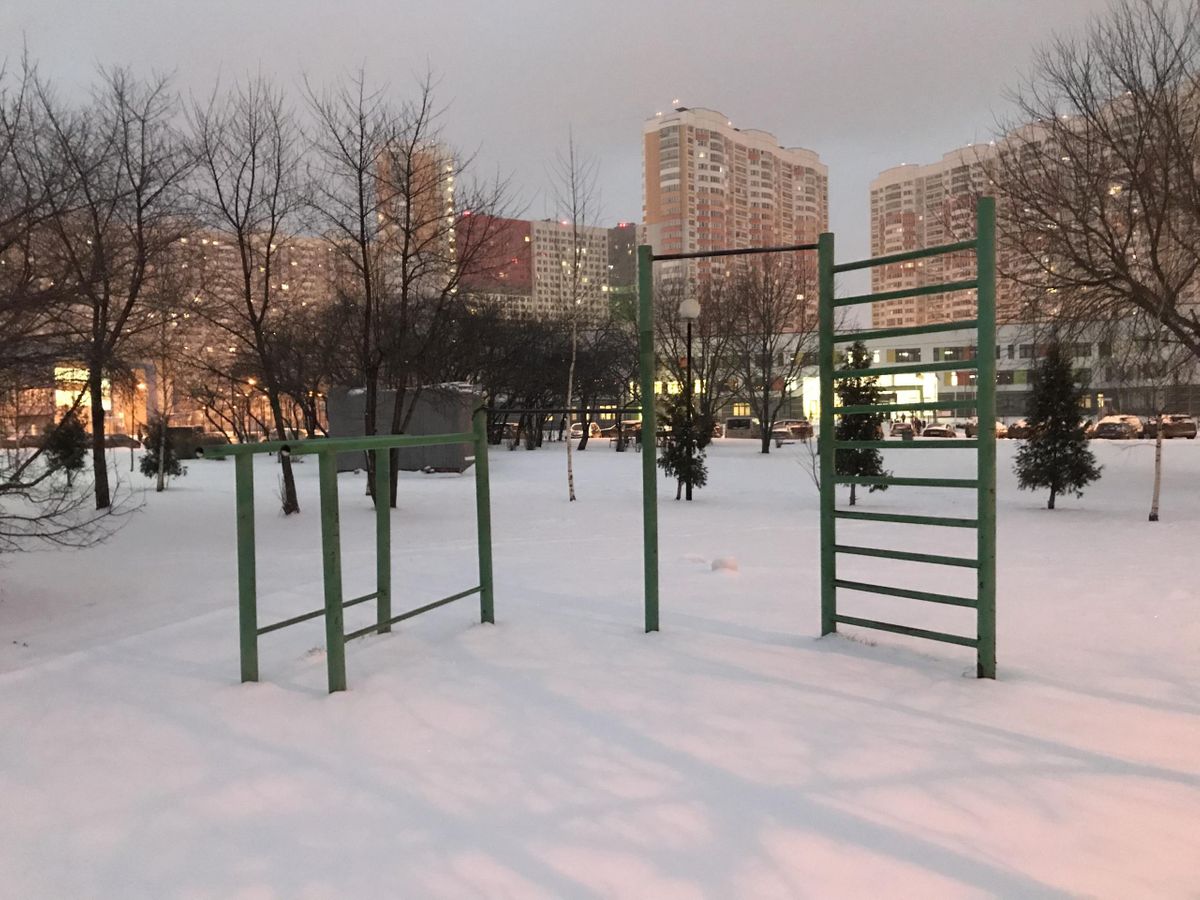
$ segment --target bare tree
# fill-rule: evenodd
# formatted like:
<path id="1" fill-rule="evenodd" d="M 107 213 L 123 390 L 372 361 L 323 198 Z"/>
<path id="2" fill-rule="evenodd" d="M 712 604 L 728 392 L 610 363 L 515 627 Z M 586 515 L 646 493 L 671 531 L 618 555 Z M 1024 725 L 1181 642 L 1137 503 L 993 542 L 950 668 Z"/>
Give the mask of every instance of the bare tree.
<path id="1" fill-rule="evenodd" d="M 1058 38 L 1037 55 L 1031 76 L 1014 94 L 1021 123 L 1000 143 L 987 169 L 1004 202 L 1000 203 L 1001 272 L 1019 286 L 1028 319 L 1105 323 L 1143 314 L 1159 323 L 1170 338 L 1200 357 L 1200 316 L 1195 305 L 1200 264 L 1200 169 L 1194 164 L 1200 151 L 1200 9 L 1196 2 L 1176 3 L 1169 0 L 1119 0 L 1079 38 Z"/>
<path id="2" fill-rule="evenodd" d="M 280 265 L 283 247 L 296 236 L 305 202 L 300 186 L 301 145 L 298 127 L 279 90 L 259 76 L 223 94 L 214 93 L 206 104 L 194 104 L 191 111 L 200 170 L 199 197 L 206 225 L 231 247 L 232 263 L 222 262 L 220 244 L 213 250 L 214 260 L 204 273 L 210 287 L 200 312 L 215 326 L 225 331 L 234 351 L 252 359 L 258 372 L 255 385 L 264 391 L 277 439 L 289 437 L 275 328 L 288 315 Z M 281 452 L 284 514 L 300 512 L 290 456 Z"/>
<path id="3" fill-rule="evenodd" d="M 737 397 L 748 403 L 760 421 L 762 454 L 770 452 L 772 426 L 801 371 L 805 355 L 815 348 L 817 333 L 817 302 L 807 286 L 808 268 L 803 261 L 768 257 L 751 263 L 734 271 L 731 299 L 732 354 L 736 362 L 738 381 Z"/>
<path id="4" fill-rule="evenodd" d="M 191 155 L 175 126 L 176 100 L 165 77 L 140 82 L 124 69 L 102 71 L 100 84 L 87 107 L 71 108 L 59 100 L 47 83 L 35 81 L 35 124 L 22 161 L 27 180 L 39 187 L 50 208 L 36 244 L 42 275 L 58 285 L 71 304 L 63 324 L 73 332 L 75 352 L 86 370 L 92 435 L 93 479 L 96 508 L 108 508 L 111 494 L 105 455 L 105 382 L 128 368 L 122 354 L 126 343 L 146 325 L 144 295 L 187 224 L 181 214 L 184 183 L 192 165 Z M 66 187 L 55 188 L 65 174 Z"/>
<path id="5" fill-rule="evenodd" d="M 700 419 L 710 426 L 716 423 L 718 414 L 734 395 L 739 371 L 739 357 L 735 350 L 736 319 L 732 277 L 704 277 L 694 286 L 700 305 L 700 317 L 692 324 L 692 377 L 697 386 L 694 397 Z M 682 280 L 672 280 L 657 286 L 655 295 L 657 339 L 662 351 L 662 359 L 673 378 L 680 383 L 686 382 L 687 330 L 679 315 L 679 307 L 687 289 Z"/>
<path id="6" fill-rule="evenodd" d="M 555 199 L 560 220 L 569 228 L 569 243 L 561 263 L 561 275 L 555 272 L 551 279 L 558 283 L 563 306 L 562 314 L 571 334 L 566 393 L 566 408 L 573 409 L 581 321 L 600 286 L 589 281 L 585 273 L 586 254 L 588 249 L 585 230 L 598 211 L 598 162 L 578 151 L 572 131 L 568 135 L 567 149 L 558 156 L 553 172 Z M 572 445 L 568 440 L 567 454 L 568 501 L 576 501 Z M 583 434 L 586 440 L 589 425 L 585 421 Z M 568 429 L 573 422 L 572 413 L 568 419 Z"/>

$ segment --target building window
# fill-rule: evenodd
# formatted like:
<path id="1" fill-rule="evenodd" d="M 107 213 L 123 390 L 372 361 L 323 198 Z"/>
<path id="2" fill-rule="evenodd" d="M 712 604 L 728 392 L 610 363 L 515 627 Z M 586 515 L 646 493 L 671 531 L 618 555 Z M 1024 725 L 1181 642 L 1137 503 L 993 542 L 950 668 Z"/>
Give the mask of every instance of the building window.
<path id="1" fill-rule="evenodd" d="M 1031 344 L 1021 344 L 1019 347 L 1019 359 L 1033 359 L 1035 356 L 1035 345 Z"/>
<path id="2" fill-rule="evenodd" d="M 732 405 L 732 414 L 735 416 L 749 416 L 751 413 L 750 403 L 739 402 Z"/>

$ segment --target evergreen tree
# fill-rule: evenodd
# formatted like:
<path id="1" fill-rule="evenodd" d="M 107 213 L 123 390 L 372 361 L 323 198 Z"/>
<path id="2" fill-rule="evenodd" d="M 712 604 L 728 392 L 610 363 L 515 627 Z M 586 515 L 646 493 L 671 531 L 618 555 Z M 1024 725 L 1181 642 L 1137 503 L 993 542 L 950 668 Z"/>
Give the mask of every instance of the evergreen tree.
<path id="1" fill-rule="evenodd" d="M 1021 489 L 1049 488 L 1050 492 L 1047 508 L 1054 509 L 1056 495 L 1070 493 L 1081 497 L 1083 487 L 1100 477 L 1100 468 L 1088 446 L 1080 411 L 1081 389 L 1076 385 L 1070 359 L 1064 355 L 1059 344 L 1055 341 L 1037 368 L 1033 390 L 1028 401 L 1027 414 L 1030 436 L 1019 449 L 1015 467 Z"/>
<path id="2" fill-rule="evenodd" d="M 184 474 L 170 435 L 170 430 L 162 417 L 158 416 L 149 423 L 147 436 L 144 445 L 145 449 L 140 462 L 140 470 L 143 475 L 150 478 L 158 478 L 160 471 L 160 458 L 162 462 L 161 470 L 164 476 L 179 477 Z"/>
<path id="3" fill-rule="evenodd" d="M 677 483 L 676 501 L 680 499 L 684 484 L 690 483 L 693 488 L 703 487 L 708 479 L 703 446 L 707 445 L 708 440 L 701 440 L 706 426 L 710 438 L 712 427 L 707 418 L 693 414 L 689 416 L 688 404 L 685 395 L 681 394 L 669 404 L 666 419 L 671 429 L 670 436 L 657 463 L 668 476 L 676 477 Z"/>
<path id="4" fill-rule="evenodd" d="M 66 413 L 59 422 L 48 430 L 43 446 L 49 465 L 52 469 L 65 471 L 69 485 L 73 480 L 74 474 L 84 467 L 89 443 L 88 436 L 77 414 L 73 410 Z"/>
<path id="5" fill-rule="evenodd" d="M 887 476 L 892 474 L 883 468 L 882 454 L 875 448 L 839 449 L 835 451 L 835 470 L 838 475 L 855 476 Z M 835 439 L 841 441 L 868 441 L 880 439 L 882 414 L 853 413 L 839 415 L 835 431 Z M 867 377 L 841 379 L 836 382 L 836 390 L 842 407 L 878 404 L 880 393 L 875 375 Z M 864 343 L 860 341 L 854 343 L 849 350 L 842 370 L 865 369 L 870 367 L 870 355 Z M 856 485 L 851 484 L 850 505 L 856 505 Z M 886 485 L 870 485 L 869 491 L 886 490 Z"/>

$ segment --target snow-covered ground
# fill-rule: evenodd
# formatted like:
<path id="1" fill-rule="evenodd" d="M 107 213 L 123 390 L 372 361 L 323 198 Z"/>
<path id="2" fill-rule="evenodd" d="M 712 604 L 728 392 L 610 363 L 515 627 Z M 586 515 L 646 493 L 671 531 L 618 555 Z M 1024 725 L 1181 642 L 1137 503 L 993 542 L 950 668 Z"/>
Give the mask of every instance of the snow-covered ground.
<path id="1" fill-rule="evenodd" d="M 83 552 L 35 552 L 3 561 L 0 582 L 0 896 L 17 898 L 638 897 L 642 898 L 1039 896 L 1198 897 L 1200 886 L 1200 441 L 1167 444 L 1162 523 L 1147 524 L 1152 445 L 1095 442 L 1105 477 L 1083 497 L 1046 512 L 1045 497 L 1016 491 L 1009 442 L 1000 442 L 998 681 L 975 680 L 972 650 L 853 629 L 819 640 L 817 495 L 795 446 L 760 457 L 751 442 L 723 441 L 710 452 L 710 484 L 691 505 L 673 502 L 673 485 L 660 480 L 662 632 L 641 633 L 639 456 L 597 445 L 576 457 L 580 502 L 566 504 L 562 448 L 492 453 L 497 626 L 480 626 L 472 597 L 347 646 L 349 692 L 327 696 L 320 619 L 261 638 L 261 684 L 238 684 L 232 463 L 199 462 L 163 496 L 151 493 L 110 542 Z M 393 549 L 397 611 L 476 584 L 472 477 L 408 475 L 403 478 Z M 260 622 L 319 607 L 322 603 L 315 463 L 298 466 L 303 515 L 278 517 L 273 462 L 258 459 Z M 372 512 L 355 475 L 341 477 L 347 597 L 373 589 Z M 843 522 L 841 533 L 854 542 L 970 555 L 973 532 Z M 971 612 L 843 592 L 847 613 L 969 633 Z M 969 573 L 870 560 L 843 562 L 864 580 L 966 592 Z M 867 509 L 967 512 L 970 492 L 899 488 L 863 498 Z M 891 454 L 898 474 L 969 474 L 972 453 Z M 367 604 L 347 611 L 347 630 L 371 621 Z M 735 557 L 740 571 L 711 571 L 715 557 Z"/>

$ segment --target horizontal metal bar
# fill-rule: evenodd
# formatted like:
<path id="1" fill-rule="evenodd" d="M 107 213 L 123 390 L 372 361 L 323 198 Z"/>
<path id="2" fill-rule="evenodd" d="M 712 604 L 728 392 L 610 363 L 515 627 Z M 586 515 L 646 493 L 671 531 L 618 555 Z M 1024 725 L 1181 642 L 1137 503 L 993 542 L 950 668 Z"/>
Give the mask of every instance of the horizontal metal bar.
<path id="1" fill-rule="evenodd" d="M 323 616 L 325 612 L 324 608 L 323 608 L 257 629 L 257 635 L 266 634 L 294 624 Z M 376 598 L 379 594 L 374 592 L 346 601 L 341 605 L 345 608 Z"/>
<path id="2" fill-rule="evenodd" d="M 933 478 L 929 477 L 864 476 L 836 476 L 836 483 L 843 484 L 895 486 L 915 486 L 977 489 L 978 485 L 978 479 Z"/>
<path id="3" fill-rule="evenodd" d="M 566 408 L 503 408 L 489 407 L 484 410 L 491 415 L 520 415 L 533 414 L 558 415 L 576 413 L 580 412 L 580 407 Z M 607 417 L 618 413 L 641 413 L 641 406 L 636 407 L 626 407 L 618 409 L 591 409 L 587 410 L 595 417 Z"/>
<path id="4" fill-rule="evenodd" d="M 845 406 L 835 408 L 835 415 L 871 414 L 889 412 L 896 412 L 914 410 L 958 410 L 973 409 L 977 404 L 975 399 L 968 400 L 938 401 L 928 401 L 911 403 L 874 404 Z"/>
<path id="5" fill-rule="evenodd" d="M 910 441 L 900 440 L 882 440 L 854 441 L 834 440 L 834 449 L 885 449 L 890 450 L 911 449 L 953 449 L 958 450 L 978 448 L 978 439 L 915 439 Z"/>
<path id="6" fill-rule="evenodd" d="M 913 599 L 966 608 L 974 608 L 978 605 L 974 599 L 931 592 L 921 591 L 860 582 L 835 579 L 835 586 L 850 590 L 909 599 Z"/>
<path id="7" fill-rule="evenodd" d="M 977 560 L 970 558 L 918 553 L 906 551 L 845 545 L 835 545 L 835 552 L 861 556 L 966 568 L 978 568 Z M 974 601 L 965 601 L 954 605 L 974 605 Z M 911 592 L 895 594 L 897 596 L 910 596 Z M 932 599 L 925 597 L 918 597 L 915 599 Z M 934 602 L 950 602 L 942 599 Z M 893 593 L 889 590 L 880 593 Z"/>
<path id="8" fill-rule="evenodd" d="M 834 307 L 840 307 L 870 303 L 883 302 L 900 299 L 972 289 L 977 288 L 977 280 L 972 279 L 963 281 L 921 286 L 876 293 L 839 298 L 834 299 Z"/>
<path id="9" fill-rule="evenodd" d="M 834 513 L 835 518 L 853 520 L 886 522 L 891 523 L 951 527 L 978 528 L 978 520 L 971 518 L 963 518 L 883 513 L 839 510 Z"/>
<path id="10" fill-rule="evenodd" d="M 819 246 L 815 243 L 738 249 L 730 249 L 711 251 L 653 255 L 651 257 L 652 261 L 667 261 L 754 254 L 765 253 L 803 251 L 816 251 Z"/>
<path id="11" fill-rule="evenodd" d="M 293 455 L 317 454 L 324 452 L 336 452 L 431 446 L 474 442 L 474 432 L 421 435 L 387 435 L 318 439 L 306 439 L 294 441 L 271 441 L 253 444 L 223 445 L 205 447 L 205 458 L 221 459 L 230 456 L 250 455 L 275 452 L 286 449 Z"/>
<path id="12" fill-rule="evenodd" d="M 481 586 L 476 586 L 464 591 L 397 615 L 387 620 L 383 623 L 378 622 L 345 635 L 343 639 L 347 642 L 377 631 L 381 625 L 391 625 L 429 611 L 454 601 L 481 592 Z"/>
<path id="13" fill-rule="evenodd" d="M 868 268 L 924 258 L 950 253 L 976 249 L 976 241 L 972 239 L 959 242 L 871 258 L 847 263 L 835 264 L 832 269 L 836 273 Z"/>
<path id="14" fill-rule="evenodd" d="M 838 333 L 833 336 L 833 343 L 843 343 L 886 339 L 935 333 L 950 332 L 964 330 L 977 330 L 978 324 L 977 318 L 948 322 L 910 326 L 906 326 Z"/>
<path id="15" fill-rule="evenodd" d="M 855 617 L 842 615 L 835 615 L 836 623 L 846 624 L 958 645 L 974 648 L 978 643 L 977 639 L 940 632 L 903 626 Z"/>
<path id="16" fill-rule="evenodd" d="M 833 370 L 831 378 L 836 379 L 862 378 L 887 375 L 953 371 L 965 371 L 977 369 L 979 362 L 975 359 L 964 361 L 947 361 L 927 363 L 916 363 L 893 366 L 859 369 L 843 369 Z"/>

